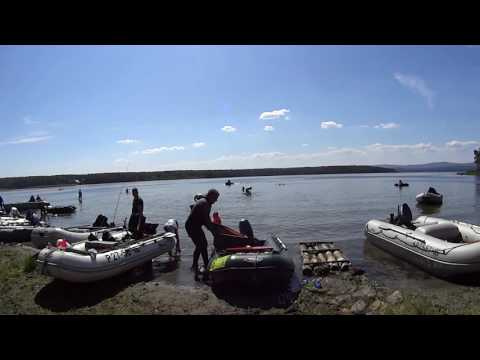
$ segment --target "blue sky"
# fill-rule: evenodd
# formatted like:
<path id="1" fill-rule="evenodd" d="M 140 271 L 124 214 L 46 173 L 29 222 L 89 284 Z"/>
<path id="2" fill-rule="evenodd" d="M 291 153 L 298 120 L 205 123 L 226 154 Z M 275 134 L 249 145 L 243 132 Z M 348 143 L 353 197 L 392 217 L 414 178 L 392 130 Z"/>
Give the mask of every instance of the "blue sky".
<path id="1" fill-rule="evenodd" d="M 2 176 L 13 176 L 122 171 L 148 171 L 174 169 L 210 169 L 395 163 L 406 164 L 436 161 L 471 162 L 474 148 L 480 146 L 480 108 L 478 101 L 480 86 L 480 47 L 472 46 L 0 46 L 0 151 Z"/>

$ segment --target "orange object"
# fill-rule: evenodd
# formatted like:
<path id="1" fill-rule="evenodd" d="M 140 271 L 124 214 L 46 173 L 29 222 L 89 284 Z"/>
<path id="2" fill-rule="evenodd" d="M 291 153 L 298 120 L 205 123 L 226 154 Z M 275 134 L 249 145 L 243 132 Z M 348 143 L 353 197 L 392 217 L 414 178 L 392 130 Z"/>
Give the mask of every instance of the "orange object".
<path id="1" fill-rule="evenodd" d="M 220 225 L 221 223 L 221 219 L 218 213 L 219 212 L 214 212 L 213 215 L 213 223 Z"/>

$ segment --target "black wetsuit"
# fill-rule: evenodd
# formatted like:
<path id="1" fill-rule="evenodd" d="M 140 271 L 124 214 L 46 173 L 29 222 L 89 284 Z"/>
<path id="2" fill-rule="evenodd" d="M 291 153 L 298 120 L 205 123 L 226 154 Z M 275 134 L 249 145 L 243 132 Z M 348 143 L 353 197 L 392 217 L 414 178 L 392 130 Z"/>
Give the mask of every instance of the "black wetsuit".
<path id="1" fill-rule="evenodd" d="M 205 234 L 202 229 L 202 226 L 206 226 L 213 234 L 214 230 L 214 225 L 211 221 L 210 217 L 211 205 L 206 198 L 202 198 L 193 205 L 189 216 L 185 224 L 186 231 L 195 245 L 193 264 L 194 269 L 198 266 L 198 259 L 201 254 L 206 267 L 208 264 L 208 243 Z"/>
<path id="2" fill-rule="evenodd" d="M 134 234 L 137 238 L 142 236 L 142 231 L 143 225 L 145 221 L 145 217 L 143 215 L 143 201 L 139 196 L 138 198 L 133 200 L 132 205 L 132 213 L 129 220 L 128 228 L 130 232 L 134 233 Z M 140 227 L 138 227 L 139 223 L 140 221 Z"/>

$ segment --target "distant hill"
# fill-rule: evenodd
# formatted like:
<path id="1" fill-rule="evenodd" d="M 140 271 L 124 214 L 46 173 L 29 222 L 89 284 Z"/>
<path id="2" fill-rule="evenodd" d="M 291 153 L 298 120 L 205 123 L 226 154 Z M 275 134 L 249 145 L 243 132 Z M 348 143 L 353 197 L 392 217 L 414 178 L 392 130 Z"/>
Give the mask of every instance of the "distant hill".
<path id="1" fill-rule="evenodd" d="M 411 165 L 377 165 L 377 166 L 385 168 L 393 169 L 399 172 L 462 172 L 472 170 L 476 167 L 474 163 L 461 163 L 439 162 L 434 163 L 421 164 Z"/>
<path id="2" fill-rule="evenodd" d="M 63 186 L 69 186 L 79 184 L 93 184 L 123 182 L 166 180 L 205 178 L 225 178 L 263 176 L 304 175 L 331 174 L 370 173 L 384 173 L 395 172 L 394 169 L 375 166 L 323 166 L 321 167 L 276 168 L 252 169 L 222 170 L 183 170 L 171 171 L 137 172 L 103 173 L 79 175 L 60 175 L 2 178 L 0 180 L 0 189 L 15 189 L 36 187 Z"/>

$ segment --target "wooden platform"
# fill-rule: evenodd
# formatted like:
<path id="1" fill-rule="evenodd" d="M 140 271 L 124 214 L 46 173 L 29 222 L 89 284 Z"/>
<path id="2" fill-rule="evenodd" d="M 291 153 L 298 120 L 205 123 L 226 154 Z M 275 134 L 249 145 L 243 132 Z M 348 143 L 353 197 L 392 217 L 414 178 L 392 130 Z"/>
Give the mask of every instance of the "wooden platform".
<path id="1" fill-rule="evenodd" d="M 352 265 L 349 259 L 345 256 L 340 248 L 334 242 L 325 242 L 316 241 L 312 242 L 301 242 L 299 243 L 302 259 L 302 268 L 303 274 L 308 276 L 315 274 L 315 275 L 326 274 L 331 271 L 345 271 Z"/>

